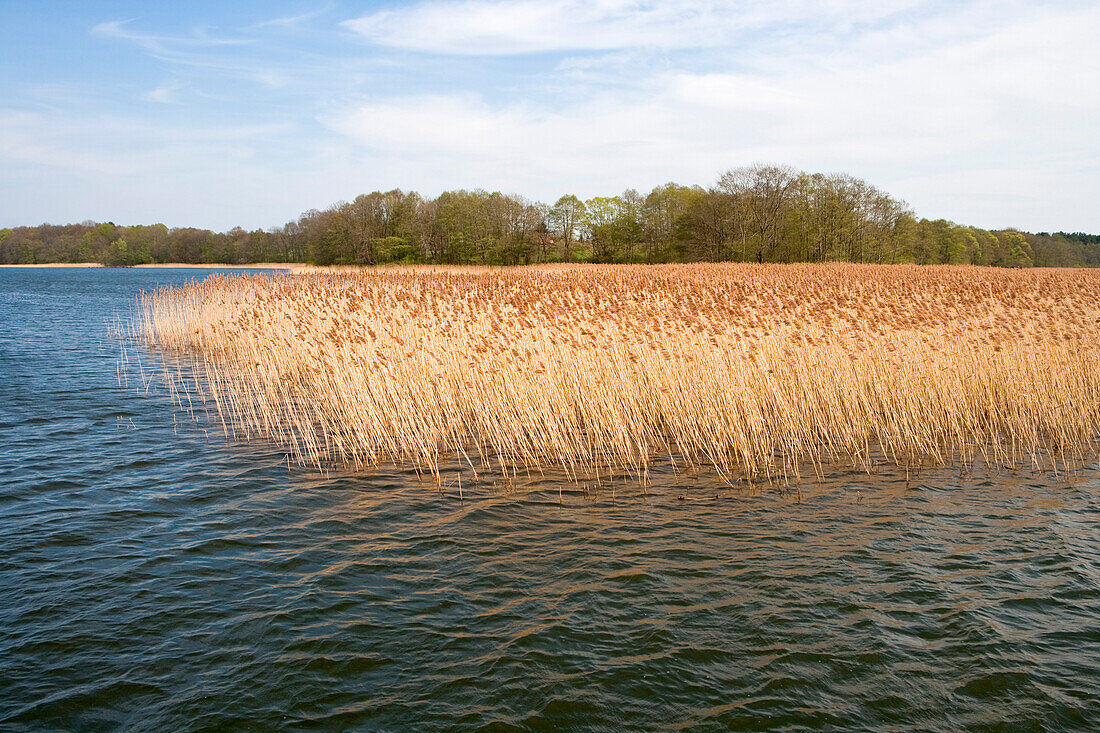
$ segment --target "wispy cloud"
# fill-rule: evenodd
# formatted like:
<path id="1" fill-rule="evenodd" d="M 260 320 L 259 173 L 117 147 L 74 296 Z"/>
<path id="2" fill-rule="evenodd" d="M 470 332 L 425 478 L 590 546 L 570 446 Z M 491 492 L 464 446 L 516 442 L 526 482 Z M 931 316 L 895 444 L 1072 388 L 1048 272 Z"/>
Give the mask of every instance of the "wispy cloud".
<path id="1" fill-rule="evenodd" d="M 93 116 L 47 114 L 25 110 L 0 108 L 0 156 L 26 163 L 65 168 L 77 168 L 88 172 L 109 175 L 162 172 L 197 154 L 199 162 L 213 155 L 228 157 L 243 157 L 253 143 L 290 132 L 294 128 L 284 123 L 266 123 L 227 125 L 210 124 L 205 126 L 142 121 L 129 116 L 107 115 Z"/>
<path id="2" fill-rule="evenodd" d="M 721 168 L 761 159 L 787 162 L 808 168 L 856 172 L 914 201 L 924 212 L 992 226 L 1025 225 L 1039 216 L 1051 183 L 1060 177 L 1081 183 L 1074 162 L 1097 152 L 1089 120 L 1100 112 L 1100 98 L 1089 90 L 1100 81 L 1100 54 L 1088 40 L 1091 28 L 1100 27 L 1100 8 L 1056 12 L 1029 13 L 1011 22 L 987 20 L 985 34 L 953 32 L 937 18 L 923 35 L 907 20 L 857 34 L 853 43 L 866 49 L 860 63 L 852 63 L 849 48 L 803 55 L 759 46 L 744 71 L 663 70 L 609 89 L 605 81 L 575 88 L 568 101 L 542 102 L 535 93 L 518 101 L 498 102 L 467 92 L 444 96 L 414 96 L 369 101 L 324 119 L 331 128 L 382 157 L 405 160 L 407 170 L 418 170 L 418 160 L 428 161 L 437 175 L 458 179 L 457 171 L 476 172 L 480 184 L 506 187 L 530 183 L 541 196 L 551 184 L 585 193 L 655 184 L 674 176 L 692 182 L 710 180 Z M 989 197 L 937 193 L 924 176 L 934 170 L 940 183 L 957 169 L 961 187 L 980 187 L 975 171 L 1029 170 L 1043 170 L 1043 188 L 1014 173 L 1017 195 L 1035 203 L 1027 208 L 1003 203 L 999 211 Z M 1034 44 L 1034 37 L 1060 38 L 1059 44 Z M 1049 156 L 1054 149 L 1063 153 L 1056 163 Z M 466 5 L 429 6 L 452 10 Z M 568 43 L 585 44 L 583 34 Z"/>
<path id="3" fill-rule="evenodd" d="M 733 44 L 755 30 L 783 28 L 795 34 L 801 29 L 818 33 L 825 29 L 840 31 L 871 26 L 891 16 L 937 5 L 926 0 L 886 0 L 872 4 L 837 1 L 819 2 L 800 0 L 779 3 L 756 0 L 734 3 L 717 0 L 676 0 L 658 1 L 615 0 L 429 0 L 397 9 L 380 11 L 346 21 L 343 25 L 373 43 L 423 52 L 478 55 L 543 53 L 552 51 L 609 50 L 637 47 L 664 49 L 704 48 Z"/>
<path id="4" fill-rule="evenodd" d="M 0 218 L 12 223 L 36 211 L 56 211 L 58 180 L 69 180 L 74 201 L 105 201 L 151 217 L 218 227 L 280 223 L 290 214 L 379 187 L 416 188 L 430 194 L 451 187 L 495 187 L 549 200 L 568 190 L 584 196 L 667 182 L 708 183 L 726 168 L 764 159 L 816 170 L 852 172 L 908 200 L 921 214 L 995 227 L 1100 229 L 1094 201 L 1100 194 L 1100 142 L 1093 130 L 1100 108 L 1100 48 L 1093 43 L 1100 7 L 1090 0 L 885 0 L 871 5 L 855 0 L 740 0 L 430 0 L 389 6 L 342 22 L 333 3 L 320 3 L 283 16 L 247 18 L 206 8 L 192 17 L 147 12 L 132 20 L 114 19 L 78 31 L 112 59 L 97 72 L 8 81 L 0 120 Z"/>
<path id="5" fill-rule="evenodd" d="M 163 104 L 180 104 L 177 94 L 180 88 L 178 85 L 162 85 L 151 90 L 142 95 L 142 99 L 152 102 Z"/>
<path id="6" fill-rule="evenodd" d="M 338 192 L 310 175 L 287 176 L 281 162 L 271 155 L 271 150 L 285 145 L 294 128 L 285 124 L 267 123 L 245 124 L 175 124 L 138 119 L 129 115 L 102 115 L 60 114 L 0 108 L 0 218 L 10 225 L 47 221 L 59 223 L 89 219 L 136 223 L 159 221 L 174 226 L 209 226 L 225 230 L 237 224 L 264 227 L 287 220 L 309 205 L 324 204 L 312 199 L 311 188 L 333 200 Z M 281 180 L 277 188 L 257 183 Z"/>
<path id="7" fill-rule="evenodd" d="M 333 7 L 331 3 L 304 13 L 288 16 L 273 18 L 258 22 L 250 26 L 254 30 L 275 27 L 286 29 L 295 29 L 332 11 Z"/>
<path id="8" fill-rule="evenodd" d="M 217 36 L 202 28 L 198 28 L 188 35 L 163 35 L 133 30 L 130 26 L 131 20 L 105 22 L 95 25 L 91 31 L 92 35 L 131 43 L 142 49 L 151 57 L 172 65 L 194 69 L 203 72 L 227 75 L 245 79 L 272 88 L 283 87 L 287 83 L 286 76 L 256 59 L 238 53 L 232 56 L 216 53 L 221 50 L 235 50 L 257 44 L 256 39 Z"/>
<path id="9" fill-rule="evenodd" d="M 249 39 L 214 37 L 202 28 L 198 28 L 191 35 L 179 36 L 158 35 L 131 30 L 128 26 L 134 19 L 103 22 L 95 25 L 90 32 L 94 35 L 131 41 L 150 51 L 167 54 L 173 52 L 169 49 L 177 46 L 200 47 L 234 46 L 250 43 Z"/>

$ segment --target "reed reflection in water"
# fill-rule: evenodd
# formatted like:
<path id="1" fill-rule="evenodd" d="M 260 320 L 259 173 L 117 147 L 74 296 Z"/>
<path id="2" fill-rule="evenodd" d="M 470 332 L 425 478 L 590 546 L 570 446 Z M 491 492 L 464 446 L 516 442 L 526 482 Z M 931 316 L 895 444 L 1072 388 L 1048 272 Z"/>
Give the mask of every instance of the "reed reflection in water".
<path id="1" fill-rule="evenodd" d="M 286 466 L 283 452 L 264 443 L 230 444 L 212 426 L 180 417 L 160 392 L 143 393 L 135 362 L 128 387 L 118 387 L 117 348 L 104 327 L 127 311 L 137 289 L 194 277 L 195 273 L 102 271 L 0 272 L 0 618 L 0 727 L 14 729 L 403 729 L 506 728 L 620 730 L 624 728 L 959 730 L 1087 729 L 1100 719 L 1096 682 L 1100 677 L 1100 471 L 1090 466 L 1074 477 L 1014 472 L 966 477 L 954 471 L 864 474 L 837 471 L 799 495 L 771 489 L 740 493 L 711 478 L 654 468 L 647 496 L 626 482 L 589 493 L 553 474 L 517 480 L 512 492 L 464 486 L 464 502 L 445 478 L 443 493 L 410 471 L 388 468 L 323 476 Z"/>

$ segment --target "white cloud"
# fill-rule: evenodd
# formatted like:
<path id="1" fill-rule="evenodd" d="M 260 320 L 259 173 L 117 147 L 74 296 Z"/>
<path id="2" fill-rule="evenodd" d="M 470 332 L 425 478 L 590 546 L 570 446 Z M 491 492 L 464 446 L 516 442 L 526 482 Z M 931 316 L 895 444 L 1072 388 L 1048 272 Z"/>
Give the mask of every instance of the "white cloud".
<path id="1" fill-rule="evenodd" d="M 672 101 L 699 107 L 732 110 L 739 110 L 778 113 L 795 113 L 804 111 L 807 105 L 803 90 L 795 90 L 780 81 L 740 74 L 709 73 L 701 74 L 681 73 L 672 78 Z"/>
<path id="2" fill-rule="evenodd" d="M 133 30 L 129 26 L 132 20 L 101 22 L 91 29 L 92 35 L 131 43 L 142 49 L 154 59 L 201 74 L 212 74 L 245 79 L 273 89 L 287 85 L 286 75 L 261 60 L 237 58 L 211 55 L 219 51 L 236 50 L 256 44 L 254 39 L 221 37 L 212 35 L 204 29 L 200 28 L 187 35 L 164 35 Z"/>
<path id="3" fill-rule="evenodd" d="M 345 26 L 375 44 L 427 52 L 477 55 L 520 54 L 567 50 L 610 50 L 642 46 L 667 49 L 712 47 L 726 44 L 750 31 L 814 19 L 813 23 L 844 30 L 855 25 L 873 23 L 885 17 L 928 3 L 917 0 L 886 0 L 872 4 L 838 1 L 743 2 L 731 3 L 718 0 L 668 0 L 664 1 L 610 0 L 430 0 L 394 10 L 384 10 L 344 22 Z"/>
<path id="4" fill-rule="evenodd" d="M 153 34 L 130 30 L 127 27 L 133 20 L 126 20 L 102 22 L 94 26 L 91 31 L 93 35 L 132 41 L 151 51 L 166 52 L 167 48 L 174 45 L 196 46 L 236 46 L 251 43 L 246 39 L 222 38 L 211 36 L 203 29 L 198 29 L 189 36 L 170 36 Z"/>
<path id="5" fill-rule="evenodd" d="M 495 107 L 469 95 L 408 97 L 361 105 L 324 118 L 325 123 L 368 151 L 375 164 L 389 161 L 399 177 L 407 180 L 411 175 L 425 181 L 435 175 L 447 186 L 504 188 L 546 198 L 567 189 L 581 189 L 594 193 L 628 179 L 641 186 L 669 158 L 662 153 L 655 161 L 653 155 L 664 148 L 678 154 L 686 152 L 682 145 L 669 146 L 668 130 L 676 123 L 676 114 L 653 100 L 594 100 L 557 113 L 522 103 Z"/>
<path id="6" fill-rule="evenodd" d="M 163 74 L 162 78 L 111 76 L 94 85 L 56 80 L 26 86 L 0 109 L 0 223 L 21 223 L 27 217 L 110 218 L 223 227 L 279 224 L 299 211 L 377 188 L 414 188 L 430 195 L 456 187 L 501 189 L 547 200 L 568 191 L 587 197 L 674 181 L 707 184 L 726 168 L 761 161 L 787 163 L 809 170 L 852 172 L 910 202 L 919 214 L 987 226 L 1100 230 L 1100 140 L 1093 131 L 1100 107 L 1100 48 L 1093 43 L 1100 7 L 1088 0 L 893 0 L 872 4 L 849 0 L 720 2 L 716 0 L 427 0 L 365 15 L 334 28 L 326 10 L 226 30 L 140 30 L 144 21 L 112 21 L 94 27 L 97 42 L 115 42 Z"/>
<path id="7" fill-rule="evenodd" d="M 164 104 L 181 104 L 177 97 L 177 93 L 180 87 L 177 85 L 162 85 L 151 90 L 142 95 L 142 100 Z"/>
<path id="8" fill-rule="evenodd" d="M 123 116 L 100 115 L 96 117 L 49 115 L 39 112 L 0 108 L 0 158 L 51 166 L 73 167 L 110 175 L 157 168 L 155 157 L 174 151 L 182 157 L 195 152 L 225 154 L 232 148 L 240 148 L 257 139 L 267 139 L 287 132 L 292 128 L 284 123 L 196 126 L 183 123 L 173 125 L 139 121 Z"/>
<path id="9" fill-rule="evenodd" d="M 238 224 L 251 228 L 271 226 L 290 219 L 309 205 L 324 205 L 327 201 L 314 199 L 318 194 L 332 201 L 341 191 L 325 182 L 332 169 L 288 171 L 267 155 L 273 139 L 286 134 L 284 126 L 247 125 L 199 128 L 145 124 L 118 117 L 66 119 L 25 111 L 0 110 L 0 216 L 0 226 L 33 224 L 45 221 L 60 223 L 90 219 L 126 223 L 162 222 L 171 226 L 203 226 L 226 230 Z"/>
<path id="10" fill-rule="evenodd" d="M 601 84 L 585 89 L 564 105 L 531 95 L 521 102 L 492 102 L 477 94 L 410 96 L 370 101 L 325 116 L 323 122 L 364 149 L 374 166 L 420 181 L 444 180 L 449 185 L 498 187 L 550 198 L 570 189 L 584 195 L 654 185 L 672 178 L 689 183 L 710 181 L 725 168 L 767 159 L 813 170 L 851 171 L 913 203 L 919 213 L 993 227 L 1009 225 L 1059 229 L 1053 209 L 1039 205 L 1062 190 L 1077 222 L 1090 216 L 1078 202 L 1099 193 L 1095 173 L 1079 172 L 1079 161 L 1100 156 L 1092 122 L 1100 109 L 1100 51 L 1089 41 L 1093 29 L 1100 26 L 1100 7 L 1059 14 L 1041 13 L 975 37 L 886 51 L 853 65 L 846 49 L 807 58 L 778 54 L 756 65 L 769 71 L 717 72 L 670 71 L 609 89 Z M 1058 38 L 1058 43 L 1036 43 L 1035 38 Z M 878 37 L 866 42 L 871 48 L 883 45 Z M 983 176 L 998 176 L 1003 180 L 983 182 Z M 900 36 L 921 36 L 908 28 Z M 1093 214 L 1091 228 L 1100 228 Z"/>
<path id="11" fill-rule="evenodd" d="M 903 192 L 912 200 L 938 202 L 937 212 L 924 212 L 934 218 L 942 217 L 962 223 L 1002 228 L 1013 227 L 1027 231 L 1086 230 L 1097 231 L 1098 222 L 1095 215 L 1097 194 L 1096 177 L 1099 161 L 1092 160 L 1091 170 L 1084 170 L 1083 161 L 1057 168 L 1038 169 L 1034 167 L 998 166 L 958 170 L 892 181 L 894 192 Z M 1051 192 L 1058 192 L 1057 213 L 1052 212 Z"/>
<path id="12" fill-rule="evenodd" d="M 286 16 L 274 18 L 256 23 L 251 27 L 254 29 L 261 29 L 269 27 L 278 27 L 286 29 L 293 29 L 318 18 L 331 10 L 331 3 L 323 7 L 307 12 L 291 16 Z"/>

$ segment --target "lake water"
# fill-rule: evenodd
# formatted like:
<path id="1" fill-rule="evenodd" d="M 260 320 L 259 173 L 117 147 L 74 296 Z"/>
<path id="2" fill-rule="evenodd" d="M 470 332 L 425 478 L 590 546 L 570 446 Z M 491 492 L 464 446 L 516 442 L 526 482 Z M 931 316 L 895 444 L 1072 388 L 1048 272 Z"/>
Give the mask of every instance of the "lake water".
<path id="1" fill-rule="evenodd" d="M 446 485 L 442 491 L 399 468 L 326 476 L 295 467 L 273 445 L 234 444 L 207 422 L 178 413 L 162 389 L 143 390 L 136 358 L 122 365 L 110 325 L 128 313 L 137 291 L 206 275 L 196 270 L 0 270 L 0 728 L 7 730 L 461 729 L 936 730 L 1064 730 L 1100 728 L 1100 470 L 1091 466 L 1073 477 L 1011 473 L 970 477 L 946 469 L 914 477 L 839 472 L 798 497 L 772 488 L 738 493 L 709 479 L 658 471 L 647 496 L 629 483 L 587 494 L 548 475 L 506 491 Z"/>

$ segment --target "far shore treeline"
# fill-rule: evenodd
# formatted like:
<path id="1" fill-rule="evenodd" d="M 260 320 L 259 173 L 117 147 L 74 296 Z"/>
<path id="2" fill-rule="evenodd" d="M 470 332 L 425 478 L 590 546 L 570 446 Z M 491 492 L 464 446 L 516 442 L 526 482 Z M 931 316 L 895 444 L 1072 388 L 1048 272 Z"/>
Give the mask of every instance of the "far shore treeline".
<path id="1" fill-rule="evenodd" d="M 93 222 L 0 229 L 0 264 L 28 264 L 94 262 L 117 266 L 167 262 L 245 264 L 260 262 L 306 262 L 321 265 L 415 263 L 512 265 L 557 262 L 644 263 L 707 261 L 776 262 L 844 261 L 877 263 L 970 264 L 1015 267 L 1048 266 L 1100 266 L 1100 235 L 1073 233 L 1026 233 L 1011 229 L 990 231 L 943 220 L 918 219 L 904 202 L 850 175 L 807 174 L 785 166 L 759 165 L 727 171 L 711 188 L 665 184 L 646 194 L 630 189 L 617 196 L 581 199 L 567 194 L 550 205 L 527 200 L 521 196 L 475 190 L 448 191 L 433 199 L 399 190 L 366 194 L 321 211 L 311 209 L 281 228 L 250 231 L 237 228 L 221 233 L 195 228 L 169 228 L 161 224 L 130 226 Z"/>

